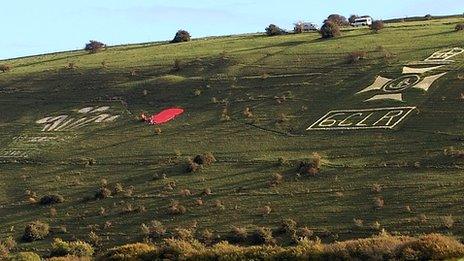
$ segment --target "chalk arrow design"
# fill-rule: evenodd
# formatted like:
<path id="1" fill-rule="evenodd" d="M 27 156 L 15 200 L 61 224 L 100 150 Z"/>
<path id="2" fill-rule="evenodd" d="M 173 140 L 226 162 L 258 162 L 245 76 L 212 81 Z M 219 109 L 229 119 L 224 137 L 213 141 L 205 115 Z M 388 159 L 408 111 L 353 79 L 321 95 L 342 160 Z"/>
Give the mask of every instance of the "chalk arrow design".
<path id="1" fill-rule="evenodd" d="M 374 90 L 381 90 L 383 86 L 392 80 L 393 79 L 386 78 L 379 76 L 378 75 L 373 84 L 358 92 L 355 94 L 358 94 Z"/>
<path id="2" fill-rule="evenodd" d="M 443 67 L 443 65 L 439 65 L 441 66 L 437 66 L 425 68 L 416 68 L 406 67 L 408 66 L 403 67 L 403 74 L 421 74 Z"/>
<path id="3" fill-rule="evenodd" d="M 403 102 L 403 97 L 401 93 L 396 93 L 398 94 L 384 94 L 374 95 L 373 97 L 366 100 L 365 101 L 365 102 L 369 101 L 380 100 L 394 100 L 398 101 Z"/>
<path id="4" fill-rule="evenodd" d="M 417 84 L 412 87 L 415 88 L 421 89 L 425 91 L 429 91 L 428 90 L 434 82 L 446 74 L 446 73 L 447 72 L 443 73 L 427 77 L 425 77 L 422 81 Z"/>

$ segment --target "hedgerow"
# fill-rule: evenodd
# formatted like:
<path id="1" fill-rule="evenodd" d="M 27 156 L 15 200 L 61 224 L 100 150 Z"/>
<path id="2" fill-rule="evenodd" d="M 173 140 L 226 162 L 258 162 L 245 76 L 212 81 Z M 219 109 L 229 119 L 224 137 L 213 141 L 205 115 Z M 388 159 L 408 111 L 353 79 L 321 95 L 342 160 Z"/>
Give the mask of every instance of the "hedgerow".
<path id="1" fill-rule="evenodd" d="M 285 247 L 269 244 L 264 241 L 262 245 L 246 246 L 235 245 L 225 241 L 209 246 L 192 238 L 186 240 L 170 238 L 157 245 L 142 243 L 129 244 L 110 249 L 98 256 L 96 260 L 122 261 L 127 260 L 176 260 L 443 260 L 459 258 L 464 256 L 464 245 L 453 237 L 436 234 L 429 234 L 418 237 L 396 236 L 384 232 L 371 238 L 357 239 L 327 244 L 323 244 L 319 239 L 311 240 L 305 237 L 299 239 L 294 246 Z M 69 250 L 69 244 L 58 248 L 67 250 L 61 253 L 77 254 Z M 41 260 L 33 253 L 29 253 L 25 256 L 31 256 L 35 260 Z M 76 255 L 67 255 L 76 258 L 71 260 L 82 260 Z M 52 251 L 57 248 L 55 242 Z"/>

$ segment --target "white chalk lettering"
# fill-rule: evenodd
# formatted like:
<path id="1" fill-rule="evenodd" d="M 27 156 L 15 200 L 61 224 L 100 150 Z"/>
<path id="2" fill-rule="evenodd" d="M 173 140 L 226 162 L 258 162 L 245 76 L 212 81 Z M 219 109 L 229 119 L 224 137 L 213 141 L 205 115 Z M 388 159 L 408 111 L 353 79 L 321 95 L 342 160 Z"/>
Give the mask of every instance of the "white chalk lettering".
<path id="1" fill-rule="evenodd" d="M 306 130 L 348 130 L 371 129 L 392 129 L 406 118 L 406 116 L 412 112 L 416 107 L 392 107 L 388 108 L 363 109 L 355 110 L 349 110 L 331 111 L 325 115 L 309 127 Z"/>
<path id="2" fill-rule="evenodd" d="M 119 115 L 112 115 L 108 113 L 110 106 L 102 106 L 98 107 L 88 107 L 77 109 L 72 111 L 79 114 L 71 115 L 48 116 L 43 118 L 36 121 L 37 124 L 46 124 L 42 129 L 43 132 L 60 131 L 64 131 L 75 130 L 87 126 L 91 124 L 99 124 L 113 122 L 121 116 Z"/>

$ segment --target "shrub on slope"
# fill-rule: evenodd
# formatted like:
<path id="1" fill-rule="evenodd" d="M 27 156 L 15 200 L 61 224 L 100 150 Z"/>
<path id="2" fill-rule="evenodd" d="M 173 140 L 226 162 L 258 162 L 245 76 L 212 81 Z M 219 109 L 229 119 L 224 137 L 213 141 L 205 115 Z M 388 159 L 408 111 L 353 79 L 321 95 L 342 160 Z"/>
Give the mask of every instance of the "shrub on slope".
<path id="1" fill-rule="evenodd" d="M 455 31 L 463 31 L 464 29 L 464 23 L 460 23 L 455 26 Z"/>
<path id="2" fill-rule="evenodd" d="M 92 256 L 94 252 L 94 251 L 93 247 L 89 244 L 85 242 L 81 241 L 77 241 L 67 242 L 62 240 L 56 237 L 52 243 L 51 250 L 51 256 L 67 256 L 69 255 L 81 257 Z"/>
<path id="3" fill-rule="evenodd" d="M 384 22 L 380 20 L 376 20 L 375 22 L 374 20 L 370 27 L 371 30 L 375 32 L 378 32 L 384 28 Z"/>
<path id="4" fill-rule="evenodd" d="M 51 195 L 46 195 L 42 196 L 39 202 L 42 205 L 48 205 L 60 203 L 64 202 L 64 197 L 58 194 L 49 194 Z"/>
<path id="5" fill-rule="evenodd" d="M 287 33 L 285 31 L 274 24 L 270 24 L 265 30 L 266 31 L 266 35 L 271 36 L 282 35 Z"/>
<path id="6" fill-rule="evenodd" d="M 157 260 L 161 259 L 182 260 L 300 260 L 427 260 L 439 260 L 455 258 L 464 256 L 464 245 L 453 238 L 437 234 L 430 234 L 415 238 L 404 236 L 393 236 L 386 233 L 380 235 L 370 238 L 351 240 L 329 244 L 322 244 L 319 240 L 313 241 L 306 238 L 299 240 L 296 246 L 284 247 L 268 245 L 252 246 L 237 246 L 224 241 L 209 247 L 195 240 L 184 241 L 186 240 L 166 239 L 162 244 L 155 246 L 140 243 L 127 245 L 108 250 L 100 260 Z"/>
<path id="7" fill-rule="evenodd" d="M 40 221 L 35 221 L 26 225 L 22 239 L 27 242 L 30 242 L 43 239 L 49 234 L 50 228 L 48 224 Z"/>
<path id="8" fill-rule="evenodd" d="M 331 22 L 339 26 L 348 26 L 349 24 L 349 22 L 347 18 L 341 15 L 337 14 L 332 14 L 328 16 L 325 22 Z"/>
<path id="9" fill-rule="evenodd" d="M 0 64 L 0 71 L 5 72 L 7 72 L 11 70 L 12 66 L 8 64 Z"/>
<path id="10" fill-rule="evenodd" d="M 331 21 L 325 21 L 323 25 L 320 30 L 321 37 L 324 39 L 328 39 L 336 37 L 341 36 L 340 28 L 339 25 Z"/>
<path id="11" fill-rule="evenodd" d="M 87 43 L 84 49 L 90 53 L 96 53 L 101 51 L 105 49 L 103 48 L 106 48 L 106 45 L 103 43 L 98 41 L 92 40 L 90 40 L 89 43 Z"/>
<path id="12" fill-rule="evenodd" d="M 186 42 L 190 41 L 191 37 L 189 32 L 184 30 L 178 30 L 174 38 L 171 42 L 171 43 L 175 43 Z"/>

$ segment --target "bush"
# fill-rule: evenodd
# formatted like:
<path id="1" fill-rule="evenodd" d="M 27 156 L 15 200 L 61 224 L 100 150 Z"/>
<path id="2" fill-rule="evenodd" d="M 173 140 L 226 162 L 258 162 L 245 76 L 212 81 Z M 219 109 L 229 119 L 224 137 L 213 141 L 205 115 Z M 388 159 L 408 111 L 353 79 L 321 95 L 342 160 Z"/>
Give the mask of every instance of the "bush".
<path id="1" fill-rule="evenodd" d="M 442 218 L 443 226 L 443 227 L 447 229 L 451 229 L 454 225 L 455 222 L 453 217 L 450 215 L 448 216 L 446 216 Z"/>
<path id="2" fill-rule="evenodd" d="M 199 237 L 201 241 L 205 244 L 210 245 L 213 243 L 214 237 L 214 233 L 211 231 L 207 229 L 205 229 L 200 233 Z"/>
<path id="3" fill-rule="evenodd" d="M 354 23 L 355 21 L 359 16 L 357 15 L 352 15 L 348 18 L 348 22 L 350 23 Z"/>
<path id="4" fill-rule="evenodd" d="M 84 49 L 90 53 L 96 53 L 101 51 L 105 49 L 106 47 L 107 46 L 103 43 L 98 41 L 92 40 L 90 40 L 89 43 L 87 43 Z"/>
<path id="5" fill-rule="evenodd" d="M 216 158 L 214 156 L 211 152 L 208 152 L 202 155 L 196 155 L 192 162 L 194 162 L 199 165 L 210 165 L 215 162 L 216 162 Z"/>
<path id="6" fill-rule="evenodd" d="M 7 257 L 6 261 L 40 261 L 42 260 L 40 256 L 38 254 L 31 252 L 18 252 L 20 253 L 13 254 Z"/>
<path id="7" fill-rule="evenodd" d="M 124 192 L 124 188 L 122 184 L 121 183 L 117 183 L 114 185 L 113 192 L 114 194 L 118 194 Z"/>
<path id="8" fill-rule="evenodd" d="M 73 62 L 69 62 L 68 65 L 65 66 L 66 69 L 71 70 L 77 68 L 76 64 Z"/>
<path id="9" fill-rule="evenodd" d="M 347 26 L 349 25 L 349 21 L 344 16 L 337 14 L 332 14 L 328 16 L 328 17 L 324 22 L 324 23 L 329 22 L 331 22 L 339 26 Z"/>
<path id="10" fill-rule="evenodd" d="M 81 241 L 77 241 L 67 242 L 62 240 L 58 238 L 55 238 L 52 243 L 51 246 L 51 256 L 67 256 L 69 255 L 81 257 L 91 256 L 94 254 L 94 250 L 92 246 L 89 244 L 85 242 Z"/>
<path id="11" fill-rule="evenodd" d="M 258 211 L 259 215 L 265 216 L 269 215 L 272 211 L 272 208 L 270 206 L 266 205 L 260 208 L 258 208 Z"/>
<path id="12" fill-rule="evenodd" d="M 147 228 L 148 236 L 153 239 L 157 239 L 161 238 L 165 235 L 167 230 L 161 222 L 156 220 L 153 220 L 149 226 L 147 226 Z"/>
<path id="13" fill-rule="evenodd" d="M 206 247 L 202 244 L 196 240 L 186 241 L 182 240 L 170 239 L 165 239 L 164 243 L 157 253 L 148 257 L 147 260 L 167 260 L 165 259 L 172 260 L 201 260 L 201 254 L 206 252 Z"/>
<path id="14" fill-rule="evenodd" d="M 220 200 L 215 200 L 213 206 L 214 204 L 214 207 L 220 210 L 225 210 L 225 207 L 222 201 Z"/>
<path id="15" fill-rule="evenodd" d="M 363 51 L 355 51 L 357 52 L 353 52 L 349 54 L 348 53 L 347 59 L 347 63 L 352 64 L 356 63 L 367 58 L 367 52 Z"/>
<path id="16" fill-rule="evenodd" d="M 12 66 L 8 64 L 0 64 L 0 71 L 5 72 L 7 72 L 11 70 Z"/>
<path id="17" fill-rule="evenodd" d="M 279 255 L 279 260 L 322 260 L 321 255 L 324 251 L 324 246 L 320 240 L 312 241 L 307 238 L 303 238 L 296 243 L 298 244 L 294 247 L 290 247 L 286 249 Z"/>
<path id="18" fill-rule="evenodd" d="M 295 34 L 299 34 L 304 32 L 304 24 L 300 22 L 296 23 L 295 22 L 293 31 Z"/>
<path id="19" fill-rule="evenodd" d="M 384 22 L 380 20 L 375 20 L 377 21 L 373 21 L 370 27 L 371 30 L 375 32 L 377 32 L 383 29 L 384 27 Z"/>
<path id="20" fill-rule="evenodd" d="M 203 196 L 207 196 L 212 194 L 212 192 L 211 188 L 204 188 L 201 194 Z"/>
<path id="21" fill-rule="evenodd" d="M 17 245 L 16 241 L 10 236 L 11 237 L 9 237 L 2 241 L 0 241 L 0 260 L 8 255 L 12 249 L 14 249 Z"/>
<path id="22" fill-rule="evenodd" d="M 10 250 L 6 245 L 1 242 L 0 243 L 0 258 L 4 258 L 9 254 Z"/>
<path id="23" fill-rule="evenodd" d="M 457 159 L 464 159 L 464 150 L 460 149 L 456 149 L 453 147 L 448 147 L 450 148 L 445 148 L 443 151 L 444 156 L 445 156 Z"/>
<path id="24" fill-rule="evenodd" d="M 138 258 L 153 251 L 155 251 L 155 247 L 152 245 L 144 243 L 135 243 L 133 244 L 129 244 L 109 249 L 104 255 L 100 256 L 97 260 L 104 261 L 120 261 L 135 260 L 139 260 Z"/>
<path id="25" fill-rule="evenodd" d="M 381 209 L 383 208 L 385 203 L 384 202 L 383 198 L 379 197 L 375 197 L 373 202 L 375 210 L 376 209 Z"/>
<path id="26" fill-rule="evenodd" d="M 248 107 L 246 107 L 243 113 L 244 116 L 248 118 L 253 118 L 253 114 L 250 108 Z"/>
<path id="27" fill-rule="evenodd" d="M 321 37 L 324 39 L 328 39 L 340 36 L 341 34 L 339 25 L 338 25 L 335 23 L 330 21 L 326 21 L 323 25 L 320 30 Z"/>
<path id="28" fill-rule="evenodd" d="M 251 235 L 250 238 L 251 243 L 254 244 L 275 244 L 275 241 L 272 234 L 272 230 L 269 228 L 264 227 L 260 227 L 256 229 L 255 229 Z"/>
<path id="29" fill-rule="evenodd" d="M 307 174 L 311 176 L 315 176 L 319 173 L 322 166 L 322 160 L 321 156 L 317 153 L 313 153 L 312 158 L 308 161 L 301 161 L 298 167 L 298 172 L 301 174 Z"/>
<path id="30" fill-rule="evenodd" d="M 109 191 L 109 189 L 105 187 L 102 187 L 98 189 L 94 196 L 94 198 L 98 200 L 108 198 L 112 193 L 110 189 Z"/>
<path id="31" fill-rule="evenodd" d="M 40 221 L 35 221 L 26 225 L 22 239 L 27 242 L 30 242 L 43 239 L 49 234 L 50 228 L 48 224 Z"/>
<path id="32" fill-rule="evenodd" d="M 174 38 L 171 42 L 172 43 L 186 42 L 190 41 L 191 37 L 188 31 L 182 30 L 178 30 Z"/>
<path id="33" fill-rule="evenodd" d="M 380 193 L 382 189 L 381 185 L 377 183 L 374 183 L 373 185 L 372 183 L 371 190 L 373 193 Z"/>
<path id="34" fill-rule="evenodd" d="M 283 35 L 287 33 L 284 30 L 273 24 L 271 24 L 266 28 L 265 29 L 266 35 L 270 36 Z"/>
<path id="35" fill-rule="evenodd" d="M 442 260 L 456 258 L 464 256 L 464 246 L 458 241 L 456 239 L 438 234 L 431 234 L 422 236 L 417 239 L 412 240 L 399 245 L 395 251 L 395 257 L 401 260 Z"/>
<path id="36" fill-rule="evenodd" d="M 185 170 L 187 173 L 191 173 L 199 171 L 201 169 L 202 165 L 199 164 L 190 159 L 187 161 L 187 165 L 185 169 Z"/>
<path id="37" fill-rule="evenodd" d="M 42 205 L 48 205 L 60 203 L 64 202 L 64 197 L 58 194 L 49 194 L 51 195 L 46 195 L 40 198 L 40 199 L 39 203 Z"/>
<path id="38" fill-rule="evenodd" d="M 283 219 L 281 222 L 279 230 L 280 233 L 284 233 L 290 235 L 296 234 L 297 222 L 292 219 L 288 218 L 287 219 Z"/>
<path id="39" fill-rule="evenodd" d="M 394 255 L 395 250 L 398 245 L 412 239 L 408 237 L 399 237 L 391 236 L 385 233 L 381 235 L 370 238 L 350 240 L 342 242 L 339 242 L 327 245 L 324 252 L 324 257 L 329 260 L 390 260 Z"/>
<path id="40" fill-rule="evenodd" d="M 173 201 L 168 209 L 169 214 L 174 215 L 178 215 L 185 214 L 187 211 L 187 209 L 178 202 L 175 201 L 174 203 Z"/>
<path id="41" fill-rule="evenodd" d="M 190 196 L 192 195 L 191 191 L 188 189 L 181 189 L 179 193 L 180 195 L 185 197 Z"/>
<path id="42" fill-rule="evenodd" d="M 288 166 L 289 164 L 289 163 L 288 159 L 287 159 L 283 157 L 279 157 L 277 160 L 277 165 L 280 166 Z"/>
<path id="43" fill-rule="evenodd" d="M 182 60 L 176 59 L 174 61 L 172 70 L 175 72 L 177 72 L 181 70 L 183 66 L 182 62 L 180 61 Z"/>
<path id="44" fill-rule="evenodd" d="M 90 257 L 86 257 L 70 256 L 64 256 L 62 257 L 52 257 L 45 260 L 48 261 L 93 261 L 94 259 Z"/>
<path id="45" fill-rule="evenodd" d="M 181 240 L 188 241 L 189 241 L 193 240 L 194 236 L 193 235 L 193 231 L 190 229 L 183 228 L 179 227 L 174 229 L 174 238 Z"/>
<path id="46" fill-rule="evenodd" d="M 270 187 L 274 187 L 282 183 L 283 179 L 283 176 L 282 175 L 278 173 L 274 173 L 270 181 L 269 180 L 269 185 Z"/>
<path id="47" fill-rule="evenodd" d="M 430 14 L 428 14 L 423 17 L 427 20 L 430 20 L 434 17 Z"/>
<path id="48" fill-rule="evenodd" d="M 267 245 L 261 246 L 240 246 L 232 245 L 227 242 L 221 242 L 211 247 L 208 247 L 194 239 L 190 240 L 165 239 L 163 244 L 157 247 L 145 244 L 132 244 L 114 248 L 109 250 L 97 260 L 440 260 L 460 257 L 464 255 L 463 245 L 456 240 L 452 238 L 436 234 L 425 235 L 417 239 L 405 236 L 392 236 L 382 232 L 380 235 L 364 239 L 351 240 L 329 244 L 322 244 L 320 240 L 313 241 L 306 238 L 298 240 L 296 246 L 283 248 L 283 247 Z M 265 234 L 270 235 L 270 230 L 266 230 Z"/>
<path id="49" fill-rule="evenodd" d="M 230 233 L 227 237 L 227 240 L 231 242 L 232 243 L 242 243 L 246 241 L 248 237 L 248 233 L 247 229 L 243 227 L 234 226 L 233 225 Z"/>
<path id="50" fill-rule="evenodd" d="M 296 236 L 299 238 L 308 238 L 308 239 L 314 235 L 314 231 L 307 227 L 300 227 L 302 228 L 298 228 L 296 232 Z"/>
<path id="51" fill-rule="evenodd" d="M 464 23 L 460 23 L 455 26 L 455 31 L 463 31 L 464 29 Z"/>

